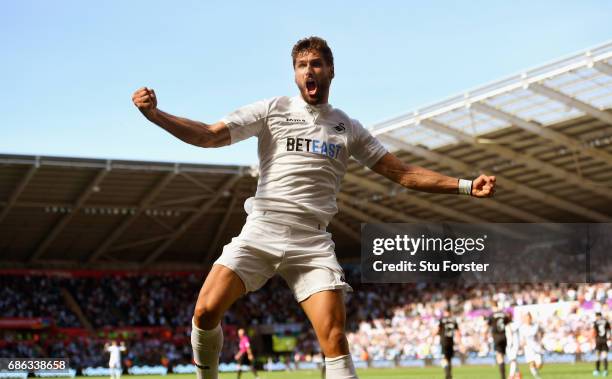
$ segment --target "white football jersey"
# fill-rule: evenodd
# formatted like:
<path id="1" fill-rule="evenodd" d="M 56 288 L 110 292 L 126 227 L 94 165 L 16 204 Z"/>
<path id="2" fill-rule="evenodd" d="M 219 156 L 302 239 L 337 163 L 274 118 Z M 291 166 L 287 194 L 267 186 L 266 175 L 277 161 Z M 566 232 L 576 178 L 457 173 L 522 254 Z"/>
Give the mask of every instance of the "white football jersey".
<path id="1" fill-rule="evenodd" d="M 520 330 L 520 336 L 524 343 L 525 349 L 529 349 L 535 351 L 539 351 L 540 348 L 539 333 L 540 330 L 538 325 L 535 323 L 530 324 L 525 324 L 521 325 Z"/>
<path id="2" fill-rule="evenodd" d="M 112 364 L 113 363 L 120 363 L 121 361 L 121 352 L 126 350 L 127 349 L 123 346 L 111 345 L 107 347 L 107 350 L 110 354 L 109 362 Z"/>
<path id="3" fill-rule="evenodd" d="M 315 106 L 306 103 L 300 95 L 293 97 L 278 97 L 253 103 L 243 107 L 221 119 L 229 128 L 232 144 L 253 136 L 258 137 L 259 177 L 257 190 L 252 202 L 252 209 L 256 211 L 277 211 L 295 213 L 317 218 L 327 225 L 337 211 L 336 197 L 350 157 L 354 158 L 365 166 L 371 167 L 388 152 L 358 121 L 350 118 L 343 112 L 327 104 Z"/>

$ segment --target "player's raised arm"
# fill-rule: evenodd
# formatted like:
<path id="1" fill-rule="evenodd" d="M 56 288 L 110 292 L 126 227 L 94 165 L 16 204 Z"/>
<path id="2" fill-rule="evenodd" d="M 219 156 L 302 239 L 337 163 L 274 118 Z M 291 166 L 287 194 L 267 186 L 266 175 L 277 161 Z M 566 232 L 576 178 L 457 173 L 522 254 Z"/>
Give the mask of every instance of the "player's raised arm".
<path id="1" fill-rule="evenodd" d="M 419 166 L 405 164 L 394 155 L 390 153 L 386 153 L 372 168 L 372 170 L 407 188 L 423 192 L 455 194 L 460 193 L 470 195 L 476 197 L 490 197 L 493 195 L 495 186 L 495 177 L 491 176 L 481 175 L 476 179 L 472 181 L 459 179 L 447 176 L 424 168 Z"/>
<path id="2" fill-rule="evenodd" d="M 154 90 L 146 87 L 143 87 L 134 92 L 132 99 L 133 103 L 148 120 L 161 127 L 176 137 L 185 142 L 196 146 L 208 148 L 225 146 L 230 144 L 230 135 L 229 130 L 223 121 L 213 124 L 207 124 L 172 115 L 162 111 L 157 108 L 157 98 Z"/>

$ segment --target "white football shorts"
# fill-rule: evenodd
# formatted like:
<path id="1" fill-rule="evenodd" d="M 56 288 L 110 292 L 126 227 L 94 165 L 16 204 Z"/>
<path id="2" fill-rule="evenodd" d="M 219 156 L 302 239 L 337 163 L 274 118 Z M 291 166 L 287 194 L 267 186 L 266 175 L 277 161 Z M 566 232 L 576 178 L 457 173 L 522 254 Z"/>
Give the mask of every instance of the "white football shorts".
<path id="1" fill-rule="evenodd" d="M 533 362 L 539 365 L 540 364 L 542 363 L 542 354 L 540 353 L 540 349 L 527 346 L 524 349 L 525 361 L 528 362 Z"/>
<path id="2" fill-rule="evenodd" d="M 266 211 L 253 211 L 247 218 L 240 234 L 224 247 L 222 254 L 214 263 L 228 267 L 241 278 L 248 292 L 254 291 L 260 288 L 273 276 L 278 273 L 287 283 L 298 302 L 304 301 L 313 294 L 326 290 L 342 290 L 349 293 L 352 289 L 344 280 L 344 275 L 335 255 L 334 250 L 335 245 L 331 238 L 331 234 L 326 232 L 316 220 L 285 213 Z"/>
<path id="3" fill-rule="evenodd" d="M 518 345 L 509 345 L 506 350 L 506 354 L 507 356 L 510 361 L 515 360 L 516 360 L 518 356 L 518 352 L 519 348 Z"/>

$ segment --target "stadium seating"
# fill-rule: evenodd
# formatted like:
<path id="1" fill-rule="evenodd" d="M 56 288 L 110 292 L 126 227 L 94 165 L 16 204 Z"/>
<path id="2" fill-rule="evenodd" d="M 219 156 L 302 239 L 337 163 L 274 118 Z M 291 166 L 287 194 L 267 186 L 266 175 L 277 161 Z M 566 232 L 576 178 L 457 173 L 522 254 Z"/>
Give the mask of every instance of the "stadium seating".
<path id="1" fill-rule="evenodd" d="M 90 275 L 60 275 L 48 272 L 40 275 L 0 275 L 0 319 L 46 317 L 54 320 L 54 326 L 40 331 L 5 328 L 1 330 L 0 356 L 68 356 L 77 367 L 104 365 L 105 359 L 101 346 L 111 338 L 124 339 L 129 348 L 124 357 L 127 365 L 188 363 L 192 358 L 188 340 L 190 320 L 203 275 L 199 273 L 175 275 L 170 274 L 98 273 Z M 348 338 L 355 359 L 373 360 L 418 359 L 438 356 L 437 320 L 449 305 L 456 314 L 462 336 L 460 350 L 464 356 L 486 356 L 492 353 L 486 317 L 495 303 L 509 310 L 516 306 L 570 301 L 575 305 L 565 314 L 555 314 L 537 321 L 546 326 L 543 342 L 547 351 L 566 353 L 588 352 L 592 348 L 591 325 L 594 309 L 607 311 L 612 303 L 612 284 L 519 284 L 461 286 L 448 284 L 360 284 L 358 271 L 347 268 L 347 279 L 356 291 L 347 296 Z M 294 357 L 297 361 L 307 361 L 319 358 L 318 345 L 304 314 L 281 279 L 275 278 L 259 291 L 246 296 L 233 306 L 224 319 L 224 325 L 256 327 L 290 323 L 302 325 Z M 61 294 L 60 289 L 65 289 L 73 296 L 93 330 L 86 330 Z M 233 328 L 227 330 L 222 360 L 231 361 L 237 343 Z"/>

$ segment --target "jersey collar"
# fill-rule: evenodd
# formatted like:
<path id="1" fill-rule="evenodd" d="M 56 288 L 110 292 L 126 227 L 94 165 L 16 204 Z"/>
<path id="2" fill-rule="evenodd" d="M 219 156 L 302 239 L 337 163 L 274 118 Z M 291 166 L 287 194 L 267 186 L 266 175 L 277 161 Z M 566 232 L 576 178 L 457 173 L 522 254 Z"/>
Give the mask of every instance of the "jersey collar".
<path id="1" fill-rule="evenodd" d="M 309 113 L 324 113 L 329 111 L 333 109 L 333 108 L 330 103 L 316 105 L 312 105 L 308 103 L 307 104 L 300 94 L 298 95 L 293 98 L 296 99 L 297 103 L 304 107 Z"/>

